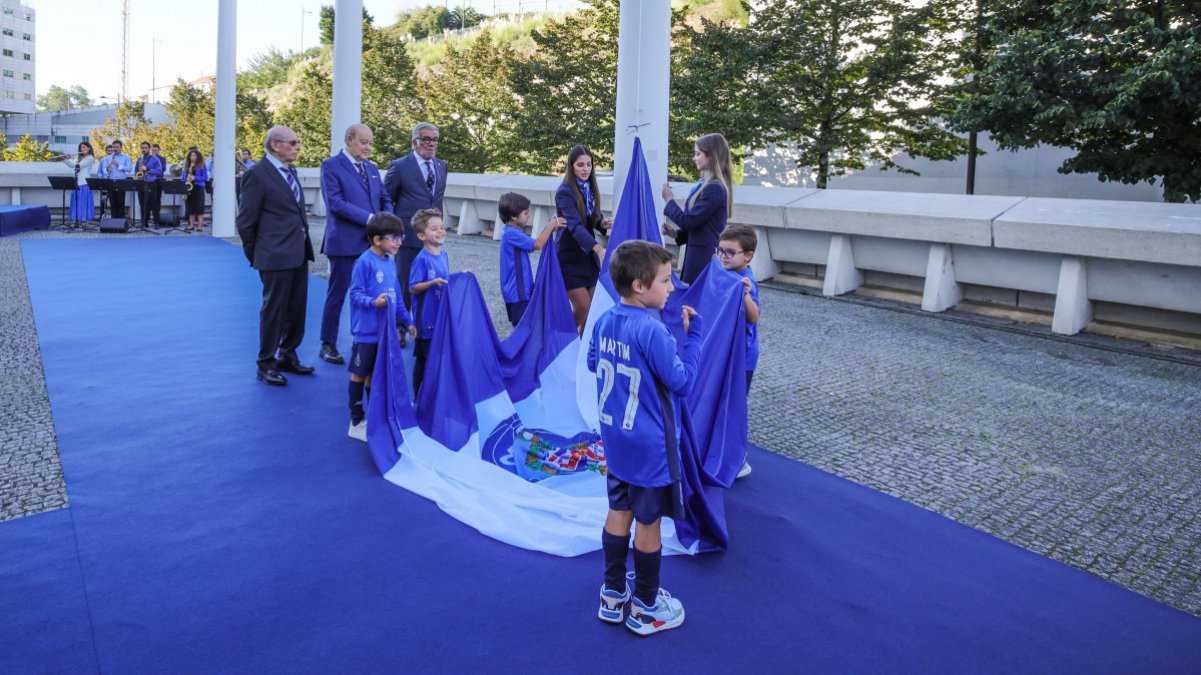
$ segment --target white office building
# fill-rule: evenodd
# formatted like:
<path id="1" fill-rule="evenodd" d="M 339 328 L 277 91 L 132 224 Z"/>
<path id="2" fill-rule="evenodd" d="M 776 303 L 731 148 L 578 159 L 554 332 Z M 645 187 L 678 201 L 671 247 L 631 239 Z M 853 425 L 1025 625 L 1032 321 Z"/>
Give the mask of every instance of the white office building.
<path id="1" fill-rule="evenodd" d="M 25 113 L 35 113 L 35 9 L 16 0 L 0 0 L 0 114 Z"/>
<path id="2" fill-rule="evenodd" d="M 111 104 L 51 112 L 44 112 L 19 115 L 10 115 L 0 118 L 0 131 L 6 138 L 10 147 L 15 146 L 23 135 L 29 135 L 33 141 L 48 142 L 52 151 L 59 153 L 74 153 L 81 141 L 90 140 L 89 136 L 92 130 L 105 124 L 107 118 L 116 116 L 117 105 Z M 163 104 L 145 103 L 144 116 L 152 125 L 162 123 L 173 125 L 175 121 L 167 112 Z"/>

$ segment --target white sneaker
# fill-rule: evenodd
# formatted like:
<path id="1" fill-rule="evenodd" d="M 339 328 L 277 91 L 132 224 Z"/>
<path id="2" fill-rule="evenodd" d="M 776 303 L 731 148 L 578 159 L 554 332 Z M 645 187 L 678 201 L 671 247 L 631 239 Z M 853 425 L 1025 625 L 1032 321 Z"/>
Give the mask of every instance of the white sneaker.
<path id="1" fill-rule="evenodd" d="M 661 587 L 658 592 L 655 605 L 649 608 L 636 597 L 632 597 L 630 601 L 630 613 L 625 622 L 627 628 L 638 635 L 644 636 L 674 628 L 682 624 L 685 616 L 682 604 Z"/>
<path id="2" fill-rule="evenodd" d="M 352 422 L 349 427 L 347 434 L 350 438 L 364 442 L 367 442 L 367 427 L 365 419 L 357 424 Z"/>
<path id="3" fill-rule="evenodd" d="M 736 475 L 736 479 L 741 479 L 751 474 L 752 469 L 748 462 L 747 463 L 744 459 L 744 463 L 741 468 Z"/>

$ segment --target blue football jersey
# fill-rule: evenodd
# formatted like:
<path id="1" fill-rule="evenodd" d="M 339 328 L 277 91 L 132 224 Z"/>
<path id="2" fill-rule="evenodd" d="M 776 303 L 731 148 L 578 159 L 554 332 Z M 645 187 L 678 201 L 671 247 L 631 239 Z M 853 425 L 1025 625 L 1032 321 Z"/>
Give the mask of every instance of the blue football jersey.
<path id="1" fill-rule="evenodd" d="M 610 475 L 633 485 L 654 487 L 670 485 L 679 475 L 678 445 L 680 434 L 679 406 L 676 399 L 687 394 L 693 383 L 699 362 L 701 323 L 700 316 L 692 318 L 688 341 L 683 358 L 678 355 L 676 342 L 669 330 L 646 309 L 619 303 L 599 318 L 594 328 L 588 356 L 588 366 L 597 376 L 600 428 Z"/>

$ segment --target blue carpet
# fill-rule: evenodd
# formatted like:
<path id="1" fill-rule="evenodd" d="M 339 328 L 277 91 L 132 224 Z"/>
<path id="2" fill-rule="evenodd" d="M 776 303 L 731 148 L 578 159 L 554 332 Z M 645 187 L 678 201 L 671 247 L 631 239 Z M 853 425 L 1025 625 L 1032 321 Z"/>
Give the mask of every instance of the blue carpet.
<path id="1" fill-rule="evenodd" d="M 321 363 L 314 378 L 295 377 L 283 390 L 254 381 L 259 281 L 236 247 L 209 238 L 31 241 L 22 242 L 46 375 L 70 498 L 70 509 L 0 524 L 0 672 L 66 671 L 135 672 L 287 672 L 524 670 L 612 672 L 620 661 L 638 670 L 717 671 L 1196 671 L 1201 668 L 1201 620 L 905 503 L 767 452 L 752 451 L 755 473 L 727 495 L 732 548 L 726 554 L 664 560 L 664 583 L 684 601 L 689 616 L 681 629 L 644 640 L 595 620 L 600 555 L 566 559 L 516 549 L 479 535 L 425 501 L 380 479 L 364 445 L 345 437 L 345 370 Z M 324 283 L 313 279 L 303 359 L 314 363 Z"/>

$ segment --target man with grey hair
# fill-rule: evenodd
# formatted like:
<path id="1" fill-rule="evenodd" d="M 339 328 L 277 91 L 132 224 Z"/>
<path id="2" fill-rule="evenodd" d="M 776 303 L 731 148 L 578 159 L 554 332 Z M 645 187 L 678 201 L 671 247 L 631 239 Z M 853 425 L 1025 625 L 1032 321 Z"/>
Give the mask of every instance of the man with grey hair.
<path id="1" fill-rule="evenodd" d="M 351 281 L 351 274 L 357 258 L 370 247 L 365 230 L 376 212 L 392 212 L 392 205 L 376 167 L 368 158 L 372 150 L 373 134 L 370 128 L 358 122 L 347 129 L 344 137 L 345 148 L 321 164 L 321 188 L 327 209 L 326 224 L 322 250 L 329 260 L 329 281 L 322 319 L 320 359 L 338 365 L 344 362 L 336 347 L 341 312 Z"/>
<path id="2" fill-rule="evenodd" d="M 447 175 L 446 163 L 435 156 L 440 138 L 438 128 L 429 122 L 420 122 L 414 128 L 411 135 L 412 152 L 391 162 L 385 180 L 385 190 L 395 213 L 403 221 L 405 229 L 405 240 L 396 257 L 399 277 L 402 287 L 406 306 L 410 306 L 409 275 L 411 266 L 422 246 L 411 224 L 412 217 L 417 211 L 433 208 L 442 211 Z"/>
<path id="3" fill-rule="evenodd" d="M 262 160 L 246 171 L 242 181 L 242 189 L 236 223 L 246 258 L 259 273 L 263 287 L 256 377 L 269 385 L 281 386 L 287 384 L 287 379 L 280 371 L 303 375 L 313 374 L 315 368 L 300 362 L 296 352 L 303 338 L 305 326 L 308 276 L 308 262 L 315 259 L 308 229 L 305 205 L 297 174 L 292 164 L 298 156 L 300 143 L 294 131 L 285 126 L 275 126 L 268 131 L 264 144 L 266 152 Z"/>

